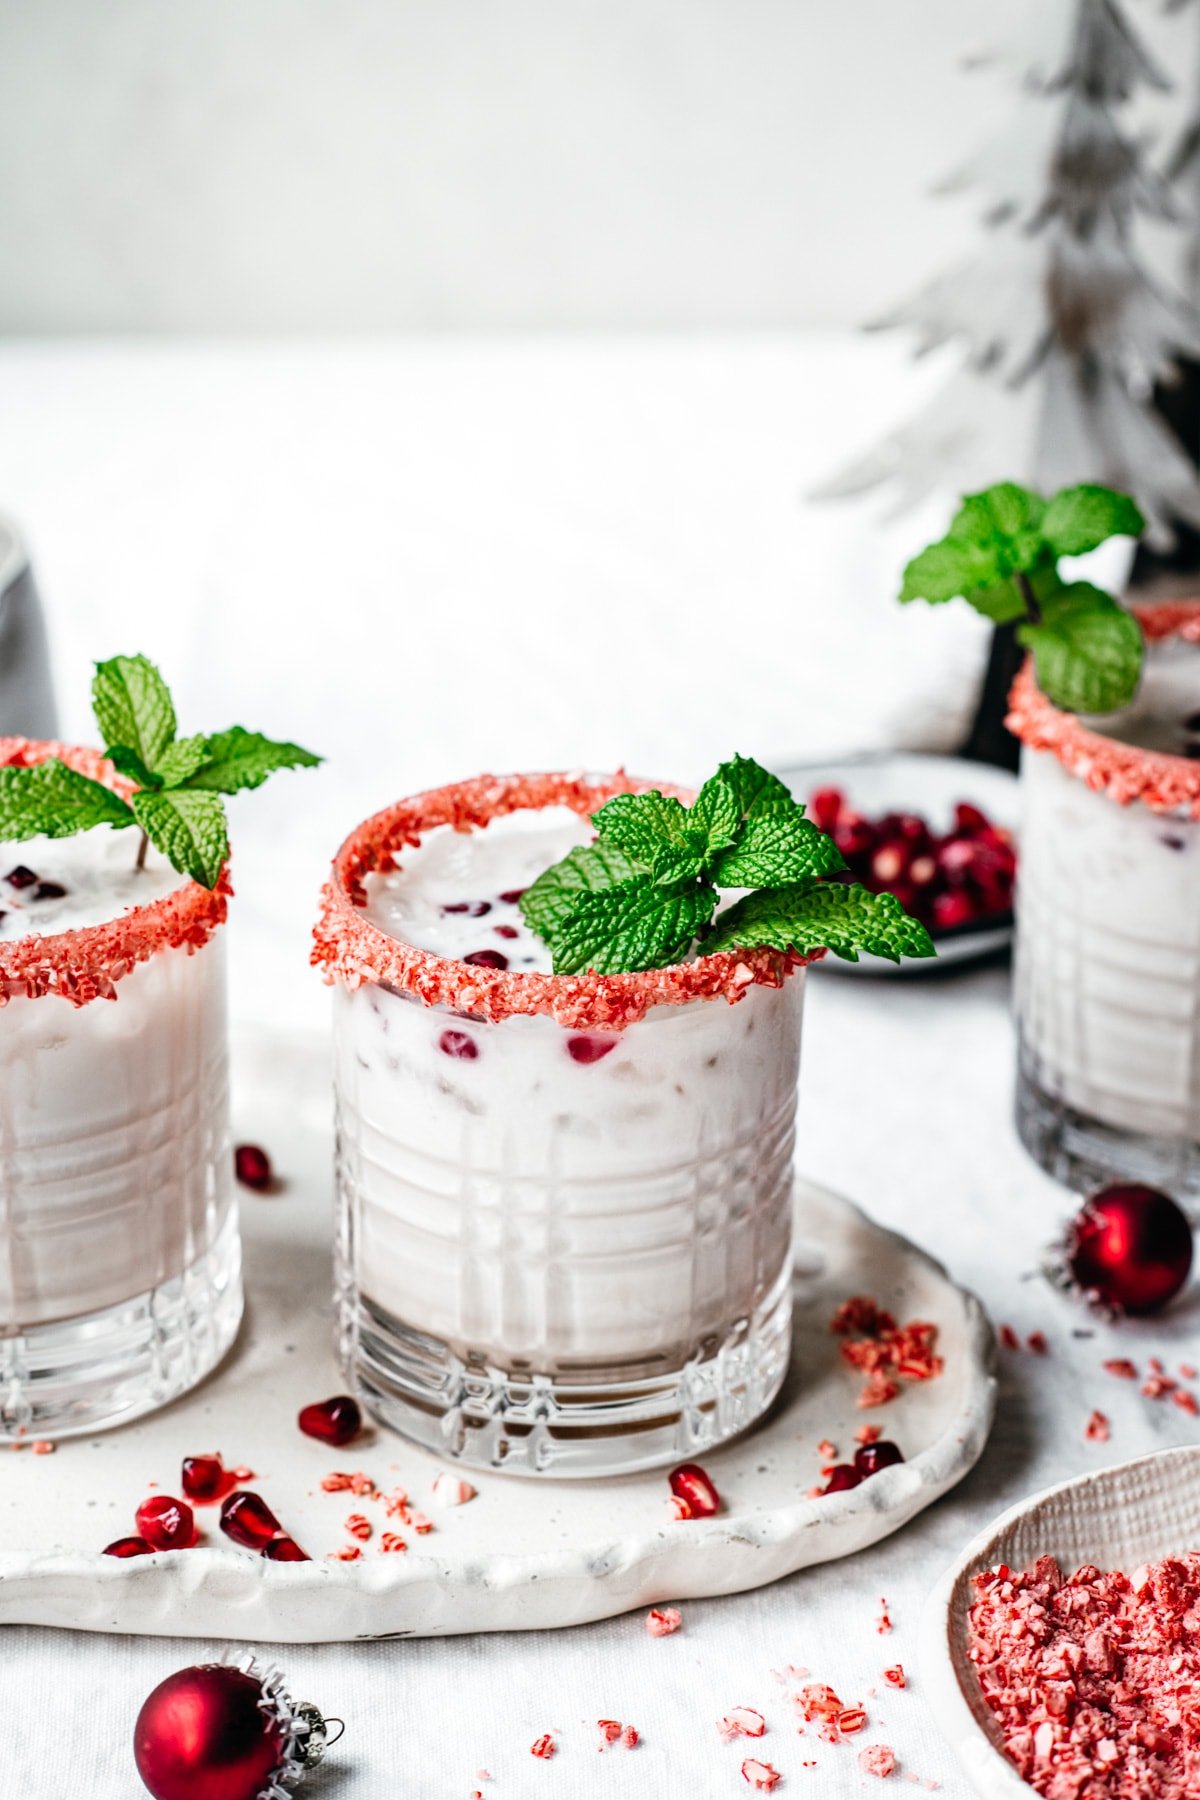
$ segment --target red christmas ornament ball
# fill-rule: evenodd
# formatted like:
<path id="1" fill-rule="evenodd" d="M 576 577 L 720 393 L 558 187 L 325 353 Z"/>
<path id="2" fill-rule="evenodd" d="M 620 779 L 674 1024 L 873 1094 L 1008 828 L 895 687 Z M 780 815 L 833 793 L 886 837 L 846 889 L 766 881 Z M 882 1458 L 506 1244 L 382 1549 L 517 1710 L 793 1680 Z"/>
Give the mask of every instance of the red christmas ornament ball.
<path id="1" fill-rule="evenodd" d="M 167 1678 L 148 1696 L 137 1719 L 134 1735 L 135 1762 L 144 1784 L 156 1800 L 258 1800 L 285 1765 L 287 1730 L 270 1709 L 262 1709 L 263 1681 L 237 1668 L 220 1664 L 189 1667 Z"/>
<path id="2" fill-rule="evenodd" d="M 1193 1260 L 1193 1233 L 1186 1215 L 1169 1195 L 1141 1184 L 1115 1184 L 1092 1196 L 1071 1225 L 1065 1257 L 1071 1278 L 1086 1295 L 1109 1309 L 1132 1315 L 1149 1315 L 1163 1308 L 1187 1283 Z"/>

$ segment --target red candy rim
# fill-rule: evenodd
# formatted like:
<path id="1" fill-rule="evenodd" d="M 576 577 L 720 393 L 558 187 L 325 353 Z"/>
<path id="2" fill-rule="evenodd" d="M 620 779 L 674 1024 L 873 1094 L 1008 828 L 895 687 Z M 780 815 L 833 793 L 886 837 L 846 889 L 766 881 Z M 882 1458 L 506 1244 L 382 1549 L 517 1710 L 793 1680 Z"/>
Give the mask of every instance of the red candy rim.
<path id="1" fill-rule="evenodd" d="M 646 791 L 656 784 L 629 778 L 623 771 L 607 778 L 562 772 L 529 775 L 483 776 L 430 791 L 399 802 L 363 822 L 341 846 L 324 889 L 311 959 L 332 980 L 353 990 L 368 982 L 409 993 L 426 1005 L 446 1007 L 494 1022 L 517 1014 L 549 1016 L 565 1028 L 621 1031 L 655 1007 L 721 998 L 735 1003 L 752 984 L 780 987 L 793 970 L 823 954 L 804 956 L 764 949 L 720 953 L 663 969 L 608 975 L 589 973 L 571 976 L 495 970 L 443 957 L 391 937 L 365 915 L 365 876 L 397 869 L 399 851 L 419 845 L 422 833 L 443 825 L 465 832 L 486 827 L 492 820 L 513 812 L 563 806 L 587 817 L 615 794 Z M 662 792 L 689 801 L 694 797 L 689 790 L 659 784 Z"/>
<path id="2" fill-rule="evenodd" d="M 1200 762 L 1163 752 L 1150 751 L 1116 741 L 1084 725 L 1077 716 L 1060 710 L 1041 692 L 1034 677 L 1032 658 L 1027 659 L 1011 690 L 1007 727 L 1029 748 L 1052 753 L 1070 774 L 1121 806 L 1139 802 L 1155 812 L 1174 812 L 1185 808 L 1194 819 L 1200 819 Z M 1200 646 L 1200 601 L 1168 601 L 1133 608 L 1148 642 L 1158 642 L 1173 636 Z"/>
<path id="3" fill-rule="evenodd" d="M 212 892 L 191 880 L 171 892 L 104 924 L 50 935 L 0 943 L 0 1008 L 14 997 L 57 995 L 78 1008 L 98 999 L 116 999 L 116 985 L 135 966 L 163 949 L 184 947 L 190 952 L 203 946 L 225 919 L 231 890 L 226 869 Z M 0 737 L 0 767 L 32 767 L 52 757 L 127 797 L 134 789 L 97 750 L 19 737 Z"/>

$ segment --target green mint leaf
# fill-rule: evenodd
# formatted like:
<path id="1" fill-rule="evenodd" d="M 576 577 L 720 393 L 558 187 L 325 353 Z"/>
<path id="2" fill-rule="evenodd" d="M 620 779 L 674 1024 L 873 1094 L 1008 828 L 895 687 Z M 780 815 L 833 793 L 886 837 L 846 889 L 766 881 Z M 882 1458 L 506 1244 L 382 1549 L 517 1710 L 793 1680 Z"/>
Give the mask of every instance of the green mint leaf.
<path id="1" fill-rule="evenodd" d="M 258 733 L 234 726 L 207 739 L 207 754 L 202 763 L 187 779 L 187 787 L 229 794 L 258 787 L 275 771 L 287 768 L 317 766 L 322 759 L 299 746 L 288 742 L 276 742 Z"/>
<path id="2" fill-rule="evenodd" d="M 706 781 L 689 812 L 689 819 L 706 833 L 709 856 L 713 855 L 734 842 L 742 822 L 743 815 L 735 790 L 719 773 Z"/>
<path id="3" fill-rule="evenodd" d="M 1143 635 L 1136 619 L 1107 594 L 1089 583 L 1074 583 L 1044 603 L 1041 623 L 1023 625 L 1016 635 L 1033 653 L 1038 683 L 1050 701 L 1069 712 L 1102 713 L 1114 711 L 1130 703 L 1137 689 L 1144 651 Z"/>
<path id="4" fill-rule="evenodd" d="M 209 760 L 210 740 L 201 733 L 186 739 L 178 739 L 166 748 L 159 761 L 155 774 L 157 778 L 154 785 L 170 790 L 186 783 L 191 786 L 190 778 Z"/>
<path id="5" fill-rule="evenodd" d="M 131 802 L 134 816 L 151 841 L 168 859 L 176 869 L 211 889 L 215 886 L 229 852 L 223 803 L 218 794 L 193 792 L 180 788 L 170 792 L 136 793 Z"/>
<path id="6" fill-rule="evenodd" d="M 591 969 L 602 974 L 670 966 L 683 958 L 701 926 L 711 917 L 717 898 L 714 888 L 693 882 L 675 889 L 663 887 L 645 875 L 611 888 L 583 895 L 558 925 L 552 943 L 554 973 L 572 974 Z"/>
<path id="7" fill-rule="evenodd" d="M 739 755 L 719 766 L 716 778 L 724 782 L 733 792 L 740 816 L 744 819 L 764 813 L 786 811 L 797 804 L 784 783 L 754 760 Z"/>
<path id="8" fill-rule="evenodd" d="M 109 747 L 106 751 L 107 756 L 119 773 L 146 789 L 154 789 L 162 785 L 160 778 L 148 769 L 138 754 L 126 745 L 118 744 Z"/>
<path id="9" fill-rule="evenodd" d="M 175 713 L 169 689 L 155 665 L 142 655 L 119 656 L 97 664 L 92 690 L 94 712 L 106 745 L 124 746 L 133 751 L 149 771 L 155 768 L 162 753 L 175 737 L 177 728 Z"/>
<path id="10" fill-rule="evenodd" d="M 919 599 L 934 604 L 939 604 L 986 589 L 996 579 L 997 568 L 995 556 L 982 545 L 950 535 L 926 548 L 908 562 L 905 569 L 899 599 L 903 604 Z"/>
<path id="11" fill-rule="evenodd" d="M 874 894 L 860 886 L 837 883 L 799 883 L 791 886 L 751 893 L 721 914 L 702 946 L 704 953 L 766 946 L 807 955 L 823 947 L 847 961 L 855 961 L 864 950 L 896 962 L 903 956 L 928 957 L 937 954 L 926 929 L 904 912 L 898 900 L 889 893 Z"/>
<path id="12" fill-rule="evenodd" d="M 547 943 L 551 943 L 558 926 L 585 893 L 604 890 L 650 873 L 613 844 L 602 840 L 592 845 L 575 847 L 557 864 L 544 871 L 525 891 L 518 904 L 523 917 L 530 928 Z"/>
<path id="13" fill-rule="evenodd" d="M 1049 501 L 1042 523 L 1043 537 L 1055 557 L 1085 554 L 1115 536 L 1139 537 L 1145 527 L 1145 519 L 1132 498 L 1125 494 L 1095 484 L 1083 484 L 1062 490 Z"/>
<path id="14" fill-rule="evenodd" d="M 657 879 L 670 883 L 699 874 L 707 852 L 707 833 L 690 823 L 690 814 L 680 801 L 654 790 L 646 793 L 617 795 L 591 817 L 603 841 L 609 843 L 643 867 L 649 868 Z"/>
<path id="15" fill-rule="evenodd" d="M 950 533 L 955 538 L 969 541 L 983 548 L 994 558 L 998 573 L 1003 576 L 1033 568 L 1043 555 L 1043 522 L 1046 504 L 1040 495 L 1015 483 L 1006 482 L 966 497 L 951 524 Z"/>
<path id="16" fill-rule="evenodd" d="M 1027 604 L 1025 596 L 1014 580 L 1006 579 L 987 586 L 973 589 L 962 596 L 975 610 L 996 624 L 1005 624 L 1027 616 Z"/>
<path id="17" fill-rule="evenodd" d="M 0 768 L 0 840 L 16 841 L 40 835 L 59 839 L 106 823 L 118 829 L 134 824 L 133 814 L 122 798 L 100 783 L 81 775 L 57 759 L 50 759 L 30 768 Z"/>
<path id="18" fill-rule="evenodd" d="M 719 887 L 748 888 L 775 888 L 809 878 L 832 874 L 846 867 L 833 839 L 803 817 L 803 809 L 794 804 L 791 813 L 761 814 L 747 819 L 735 844 L 721 855 L 712 871 L 712 878 Z"/>

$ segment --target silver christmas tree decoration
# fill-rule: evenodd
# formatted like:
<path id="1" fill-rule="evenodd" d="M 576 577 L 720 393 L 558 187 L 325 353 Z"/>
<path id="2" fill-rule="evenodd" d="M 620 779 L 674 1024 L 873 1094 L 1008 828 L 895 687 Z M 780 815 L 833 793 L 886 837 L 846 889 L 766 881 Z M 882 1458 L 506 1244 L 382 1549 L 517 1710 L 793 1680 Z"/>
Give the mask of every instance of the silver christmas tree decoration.
<path id="1" fill-rule="evenodd" d="M 1153 278 L 1138 254 L 1138 227 L 1144 217 L 1179 225 L 1183 220 L 1169 182 L 1151 166 L 1146 145 L 1129 131 L 1126 110 L 1139 89 L 1170 86 L 1114 0 L 1041 0 L 1033 42 L 989 60 L 1020 70 L 1021 102 L 1011 128 L 956 169 L 943 184 L 946 192 L 968 187 L 985 195 L 987 236 L 978 255 L 938 277 L 871 327 L 911 329 L 921 355 L 955 342 L 965 349 L 965 362 L 922 413 L 825 484 L 818 497 L 846 496 L 889 483 L 899 510 L 938 490 L 966 491 L 1012 477 L 1045 491 L 1087 480 L 1135 493 L 1149 522 L 1148 541 L 1163 547 L 1180 519 L 1200 530 L 1200 477 L 1182 445 L 1153 408 L 1154 388 L 1175 379 L 1179 355 L 1200 357 L 1200 315 Z"/>

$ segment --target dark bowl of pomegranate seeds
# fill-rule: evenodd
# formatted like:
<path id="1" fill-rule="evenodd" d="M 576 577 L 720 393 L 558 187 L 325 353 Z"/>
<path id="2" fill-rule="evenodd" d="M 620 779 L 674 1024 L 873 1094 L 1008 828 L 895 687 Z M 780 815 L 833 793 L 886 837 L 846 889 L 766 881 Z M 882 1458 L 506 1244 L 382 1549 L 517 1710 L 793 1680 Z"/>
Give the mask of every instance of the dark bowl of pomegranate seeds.
<path id="1" fill-rule="evenodd" d="M 930 931 L 938 950 L 937 959 L 896 965 L 866 956 L 857 965 L 828 957 L 819 967 L 874 974 L 923 973 L 1002 952 L 1011 944 L 1016 861 L 1014 826 L 1017 810 L 1017 782 L 1007 771 L 950 757 L 896 751 L 781 771 L 814 823 L 833 837 L 847 863 L 847 877 L 875 891 L 890 891 Z"/>

